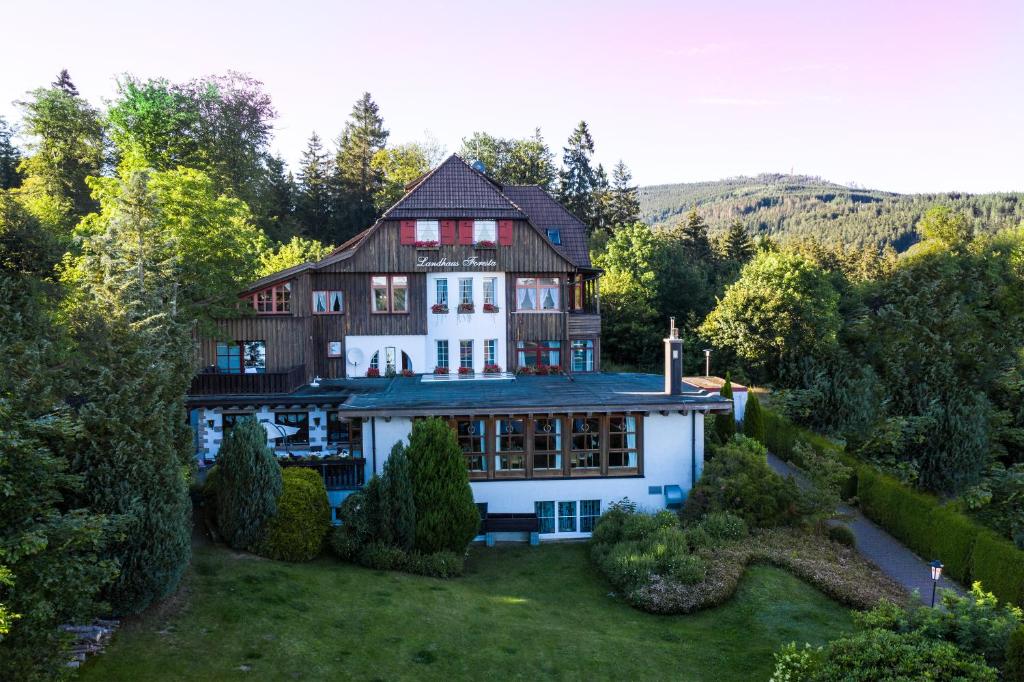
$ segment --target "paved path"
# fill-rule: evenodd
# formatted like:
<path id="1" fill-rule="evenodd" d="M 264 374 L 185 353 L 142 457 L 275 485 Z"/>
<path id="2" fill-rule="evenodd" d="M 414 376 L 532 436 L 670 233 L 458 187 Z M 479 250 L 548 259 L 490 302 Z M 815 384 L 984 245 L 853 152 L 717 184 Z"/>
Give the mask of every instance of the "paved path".
<path id="1" fill-rule="evenodd" d="M 923 559 L 881 528 L 868 519 L 858 510 L 843 503 L 837 510 L 839 518 L 834 521 L 850 528 L 856 539 L 856 547 L 861 554 L 874 563 L 885 573 L 902 584 L 910 592 L 916 589 L 925 603 L 930 603 L 932 587 L 929 564 L 930 560 Z M 800 471 L 769 452 L 768 462 L 772 469 L 784 476 L 793 476 L 800 485 L 808 485 Z M 940 581 L 938 587 L 964 593 L 963 587 L 944 577 Z"/>

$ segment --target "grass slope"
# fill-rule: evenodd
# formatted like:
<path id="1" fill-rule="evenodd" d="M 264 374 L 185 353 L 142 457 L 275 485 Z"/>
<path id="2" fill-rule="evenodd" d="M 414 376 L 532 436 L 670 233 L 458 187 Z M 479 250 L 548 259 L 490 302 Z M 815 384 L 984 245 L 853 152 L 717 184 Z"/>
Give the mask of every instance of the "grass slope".
<path id="1" fill-rule="evenodd" d="M 779 237 L 812 237 L 854 245 L 890 245 L 900 252 L 918 240 L 913 227 L 926 209 L 937 204 L 946 204 L 973 217 L 977 231 L 991 232 L 1018 225 L 1024 217 L 1024 193 L 999 193 L 975 195 L 961 193 L 899 194 L 875 190 L 857 189 L 806 176 L 774 174 L 764 174 L 754 177 L 740 177 L 710 182 L 683 183 L 640 187 L 639 192 L 642 218 L 653 225 L 672 225 L 696 205 L 713 231 L 721 230 L 737 218 L 754 233 Z"/>
<path id="2" fill-rule="evenodd" d="M 560 544 L 539 547 L 475 548 L 464 578 L 447 581 L 362 569 L 326 558 L 306 565 L 291 565 L 239 555 L 219 547 L 198 547 L 180 604 L 125 626 L 107 652 L 83 667 L 81 680 L 126 680 L 431 679 L 616 679 L 735 680 L 768 679 L 776 646 L 791 641 L 821 643 L 851 629 L 850 613 L 817 591 L 779 569 L 751 566 L 735 598 L 718 609 L 688 616 L 656 616 L 636 611 L 609 594 L 609 587 L 588 560 L 586 544 Z"/>

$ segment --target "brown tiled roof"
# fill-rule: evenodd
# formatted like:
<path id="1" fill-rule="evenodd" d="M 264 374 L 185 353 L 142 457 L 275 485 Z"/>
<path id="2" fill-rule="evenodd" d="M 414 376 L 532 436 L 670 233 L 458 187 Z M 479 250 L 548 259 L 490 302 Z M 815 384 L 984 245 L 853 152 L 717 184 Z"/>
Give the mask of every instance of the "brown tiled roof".
<path id="1" fill-rule="evenodd" d="M 416 218 L 490 218 L 525 219 L 524 215 L 502 192 L 500 186 L 469 166 L 465 161 L 453 154 L 436 168 L 421 179 L 411 191 L 383 214 L 382 219 Z"/>
<path id="2" fill-rule="evenodd" d="M 580 267 L 591 267 L 586 237 L 586 226 L 560 203 L 539 186 L 533 185 L 514 186 L 507 185 L 503 187 L 503 193 L 522 210 L 533 224 L 546 234 L 547 229 L 559 229 L 561 245 L 555 247 Z"/>

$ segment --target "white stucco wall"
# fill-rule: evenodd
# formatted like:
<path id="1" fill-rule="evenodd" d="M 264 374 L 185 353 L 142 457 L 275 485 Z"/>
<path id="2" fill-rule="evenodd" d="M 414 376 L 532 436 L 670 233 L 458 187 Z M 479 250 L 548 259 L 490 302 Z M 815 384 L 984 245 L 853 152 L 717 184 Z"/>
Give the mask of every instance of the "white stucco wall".
<path id="1" fill-rule="evenodd" d="M 379 352 L 379 367 L 382 377 L 386 369 L 385 359 L 386 347 L 394 347 L 396 351 L 396 372 L 402 372 L 401 355 L 404 351 L 409 355 L 414 373 L 421 373 L 433 371 L 433 364 L 427 369 L 428 359 L 425 351 L 426 345 L 425 341 L 426 337 L 422 335 L 400 335 L 392 336 L 370 335 L 362 336 L 350 335 L 345 337 L 346 368 L 348 376 L 353 377 L 365 376 L 373 354 Z M 362 360 L 354 364 L 349 361 L 349 354 L 352 349 L 362 350 Z"/>
<path id="2" fill-rule="evenodd" d="M 488 272 L 446 272 L 427 274 L 428 331 L 426 345 L 426 364 L 422 372 L 432 372 L 436 365 L 436 339 L 447 339 L 449 343 L 449 367 L 454 373 L 459 366 L 459 340 L 474 340 L 474 370 L 482 373 L 484 365 L 484 339 L 498 339 L 495 361 L 506 370 L 506 317 L 507 313 L 505 279 L 504 273 Z M 459 279 L 472 278 L 474 310 L 472 314 L 458 314 L 459 293 Z M 437 279 L 446 279 L 448 283 L 448 302 L 449 312 L 445 314 L 435 314 L 429 311 L 436 302 L 436 283 Z M 483 313 L 484 300 L 483 281 L 489 277 L 495 278 L 495 301 L 499 311 L 495 313 Z"/>

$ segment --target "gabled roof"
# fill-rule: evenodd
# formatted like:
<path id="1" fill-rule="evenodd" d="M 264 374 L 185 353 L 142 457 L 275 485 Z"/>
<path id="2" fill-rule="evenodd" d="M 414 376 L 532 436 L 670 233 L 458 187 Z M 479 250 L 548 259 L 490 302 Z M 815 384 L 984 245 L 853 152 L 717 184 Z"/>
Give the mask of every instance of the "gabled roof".
<path id="1" fill-rule="evenodd" d="M 591 267 L 586 237 L 586 225 L 538 185 L 504 185 L 503 193 L 520 208 L 534 225 L 546 233 L 547 229 L 559 229 L 561 244 L 554 246 L 580 267 Z"/>
<path id="2" fill-rule="evenodd" d="M 406 195 L 383 214 L 382 219 L 419 218 L 484 218 L 527 219 L 521 210 L 501 192 L 501 187 L 483 174 L 470 167 L 464 160 L 453 154 L 435 169 L 421 178 Z"/>

